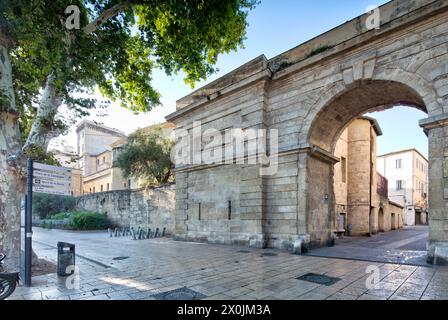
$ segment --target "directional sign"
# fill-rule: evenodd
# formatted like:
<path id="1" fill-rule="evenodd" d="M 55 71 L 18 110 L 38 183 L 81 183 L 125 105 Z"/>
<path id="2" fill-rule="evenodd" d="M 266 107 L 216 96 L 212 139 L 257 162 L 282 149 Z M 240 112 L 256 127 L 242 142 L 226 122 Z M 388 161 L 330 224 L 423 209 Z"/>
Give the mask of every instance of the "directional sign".
<path id="1" fill-rule="evenodd" d="M 62 195 L 72 195 L 71 177 L 72 169 L 70 168 L 60 167 L 37 163 L 33 163 L 33 192 L 47 193 L 51 194 Z"/>
<path id="2" fill-rule="evenodd" d="M 71 174 L 72 170 L 71 168 L 61 167 L 48 165 L 34 162 L 33 165 L 34 172 L 39 171 L 47 171 L 51 173 L 58 173 L 64 175 L 66 175 Z"/>

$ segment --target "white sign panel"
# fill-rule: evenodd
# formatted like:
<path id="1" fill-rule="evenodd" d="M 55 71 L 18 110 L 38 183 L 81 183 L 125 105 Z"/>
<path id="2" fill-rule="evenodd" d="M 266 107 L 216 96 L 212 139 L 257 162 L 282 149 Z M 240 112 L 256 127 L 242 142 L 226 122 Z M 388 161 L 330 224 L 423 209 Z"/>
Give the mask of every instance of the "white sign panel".
<path id="1" fill-rule="evenodd" d="M 60 195 L 72 195 L 71 176 L 72 169 L 70 168 L 61 167 L 46 165 L 47 164 L 33 163 L 33 192 L 46 193 Z"/>
<path id="2" fill-rule="evenodd" d="M 33 165 L 34 170 L 37 171 L 45 171 L 57 173 L 64 175 L 68 175 L 71 174 L 72 170 L 71 168 L 61 167 L 48 165 L 34 162 Z"/>

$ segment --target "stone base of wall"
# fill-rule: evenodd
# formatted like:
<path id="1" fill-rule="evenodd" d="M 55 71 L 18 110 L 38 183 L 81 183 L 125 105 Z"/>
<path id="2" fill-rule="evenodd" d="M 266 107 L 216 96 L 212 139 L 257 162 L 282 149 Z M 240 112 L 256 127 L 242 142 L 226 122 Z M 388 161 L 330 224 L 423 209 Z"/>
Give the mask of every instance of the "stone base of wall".
<path id="1" fill-rule="evenodd" d="M 254 235 L 241 233 L 215 232 L 188 232 L 185 234 L 177 234 L 173 236 L 173 239 L 177 241 L 185 241 L 206 243 L 213 244 L 235 245 L 256 248 L 267 248 L 267 241 L 265 235 Z"/>
<path id="2" fill-rule="evenodd" d="M 328 245 L 327 241 L 316 243 L 310 242 L 310 235 L 288 235 L 284 234 L 278 235 L 254 235 L 242 233 L 214 232 L 192 232 L 190 231 L 186 233 L 178 233 L 173 236 L 173 239 L 177 241 L 184 241 L 205 243 L 214 244 L 232 245 L 263 249 L 268 248 L 286 250 L 293 252 L 296 241 L 300 239 L 303 243 L 303 250 L 307 251 L 313 248 L 323 247 Z"/>
<path id="3" fill-rule="evenodd" d="M 427 245 L 428 254 L 427 255 L 427 262 L 436 265 L 448 265 L 448 242 L 442 241 L 432 241 L 430 240 Z"/>

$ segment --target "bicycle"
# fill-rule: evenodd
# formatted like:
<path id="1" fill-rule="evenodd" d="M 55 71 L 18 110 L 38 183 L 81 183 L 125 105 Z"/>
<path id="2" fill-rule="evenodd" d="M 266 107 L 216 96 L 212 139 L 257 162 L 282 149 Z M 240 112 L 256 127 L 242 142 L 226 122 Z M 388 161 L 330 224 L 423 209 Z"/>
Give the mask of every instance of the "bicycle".
<path id="1" fill-rule="evenodd" d="M 3 262 L 3 261 L 6 257 L 6 255 L 0 253 L 0 300 L 3 300 L 10 296 L 15 290 L 18 282 L 19 282 L 19 274 L 17 273 L 1 273 L 4 270 L 2 266 Z"/>

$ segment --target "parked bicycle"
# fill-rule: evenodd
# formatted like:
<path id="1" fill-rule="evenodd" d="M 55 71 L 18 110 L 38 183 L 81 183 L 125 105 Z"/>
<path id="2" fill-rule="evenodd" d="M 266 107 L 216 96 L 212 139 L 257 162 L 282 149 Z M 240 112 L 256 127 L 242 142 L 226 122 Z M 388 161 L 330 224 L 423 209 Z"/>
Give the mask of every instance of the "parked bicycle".
<path id="1" fill-rule="evenodd" d="M 6 255 L 0 253 L 0 300 L 3 300 L 10 296 L 14 291 L 19 280 L 19 274 L 17 273 L 3 273 L 3 266 L 2 268 L 3 261 L 6 257 Z"/>

